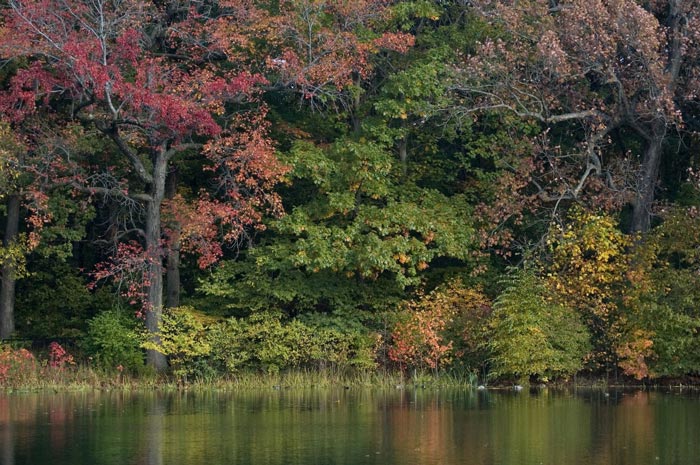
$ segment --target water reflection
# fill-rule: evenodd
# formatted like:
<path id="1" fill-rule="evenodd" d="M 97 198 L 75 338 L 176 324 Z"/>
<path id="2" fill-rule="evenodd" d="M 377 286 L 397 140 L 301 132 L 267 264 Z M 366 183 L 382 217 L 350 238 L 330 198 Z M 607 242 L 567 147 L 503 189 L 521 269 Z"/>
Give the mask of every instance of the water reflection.
<path id="1" fill-rule="evenodd" d="M 576 393 L 552 391 L 516 392 L 450 391 L 298 391 L 284 390 L 260 393 L 194 393 L 160 394 L 89 393 L 69 395 L 35 394 L 0 396 L 0 463 L 4 465 L 25 464 L 132 464 L 137 465 L 196 464 L 443 464 L 492 465 L 565 464 L 635 465 L 642 464 L 692 464 L 700 454 L 700 400 L 697 395 L 678 395 L 655 392 L 612 392 L 587 391 Z"/>

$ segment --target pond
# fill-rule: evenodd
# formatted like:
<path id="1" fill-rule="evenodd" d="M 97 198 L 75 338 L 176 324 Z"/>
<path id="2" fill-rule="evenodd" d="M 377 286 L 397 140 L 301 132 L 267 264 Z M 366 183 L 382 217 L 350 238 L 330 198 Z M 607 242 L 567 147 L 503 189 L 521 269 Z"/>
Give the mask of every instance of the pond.
<path id="1" fill-rule="evenodd" d="M 541 390 L 527 392 L 396 390 L 385 391 L 343 390 L 280 390 L 251 393 L 137 393 L 25 394 L 0 395 L 0 465 L 52 464 L 59 465 L 106 464 L 162 465 L 175 464 L 297 465 L 366 464 L 399 465 L 548 465 L 653 465 L 660 464 L 691 465 L 700 461 L 700 396 L 697 392 L 589 391 L 570 392 Z"/>

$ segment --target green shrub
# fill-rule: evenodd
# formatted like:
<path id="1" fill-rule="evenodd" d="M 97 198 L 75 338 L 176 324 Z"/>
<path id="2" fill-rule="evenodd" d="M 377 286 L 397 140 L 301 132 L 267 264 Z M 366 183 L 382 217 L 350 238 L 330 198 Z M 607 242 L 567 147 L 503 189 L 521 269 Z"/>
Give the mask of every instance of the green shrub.
<path id="1" fill-rule="evenodd" d="M 129 317 L 126 313 L 115 310 L 109 310 L 101 313 L 89 320 L 87 334 L 84 339 L 84 346 L 86 353 L 92 357 L 97 367 L 104 369 L 113 369 L 119 366 L 132 372 L 140 371 L 144 365 L 144 355 L 141 347 L 145 339 L 143 331 L 137 329 L 140 323 L 133 317 Z"/>
<path id="2" fill-rule="evenodd" d="M 491 377 L 514 377 L 520 379 L 534 376 L 545 381 L 549 378 L 564 377 L 575 373 L 583 367 L 583 359 L 590 350 L 590 335 L 578 316 L 570 309 L 552 302 L 548 297 L 541 281 L 530 271 L 521 271 L 496 301 L 490 326 L 491 335 L 488 345 L 491 355 Z"/>
<path id="3" fill-rule="evenodd" d="M 93 293 L 89 291 L 85 278 L 67 264 L 59 260 L 37 259 L 29 263 L 29 276 L 17 281 L 16 321 L 18 334 L 29 339 L 49 339 L 57 337 L 68 338 L 83 337 L 87 330 L 87 322 L 94 316 L 112 307 L 112 297 L 105 288 Z"/>
<path id="4" fill-rule="evenodd" d="M 308 363 L 321 369 L 330 367 L 345 371 L 352 369 L 361 371 L 375 369 L 377 365 L 376 356 L 379 339 L 377 335 L 352 329 L 345 331 L 335 328 L 321 328 L 313 328 L 312 334 L 313 348 Z"/>
<path id="5" fill-rule="evenodd" d="M 222 373 L 234 374 L 245 368 L 250 367 L 253 356 L 252 349 L 249 345 L 248 334 L 249 326 L 245 320 L 240 320 L 236 318 L 230 318 L 224 321 L 214 324 L 208 328 L 206 336 L 211 349 L 209 357 L 210 363 L 214 369 Z"/>
<path id="6" fill-rule="evenodd" d="M 176 376 L 186 381 L 189 375 L 196 374 L 193 370 L 198 359 L 210 353 L 211 347 L 205 336 L 203 320 L 205 317 L 191 307 L 183 306 L 168 309 L 163 312 L 161 324 L 159 329 L 160 345 L 149 341 L 143 344 L 143 348 L 159 351 L 168 357 L 172 372 Z"/>
<path id="7" fill-rule="evenodd" d="M 211 347 L 210 362 L 216 369 L 225 373 L 234 374 L 244 370 L 259 370 L 272 373 L 291 368 L 304 367 L 351 369 L 367 369 L 376 367 L 375 358 L 375 349 L 377 338 L 354 329 L 341 330 L 314 318 L 312 324 L 296 319 L 284 320 L 279 312 L 259 312 L 242 319 L 232 318 L 211 326 L 207 333 L 207 340 Z"/>

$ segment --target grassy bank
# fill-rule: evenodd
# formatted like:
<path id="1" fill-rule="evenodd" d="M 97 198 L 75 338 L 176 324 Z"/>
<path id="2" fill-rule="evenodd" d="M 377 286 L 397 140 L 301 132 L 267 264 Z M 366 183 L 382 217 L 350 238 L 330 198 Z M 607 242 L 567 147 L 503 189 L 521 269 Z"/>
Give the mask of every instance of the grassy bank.
<path id="1" fill-rule="evenodd" d="M 197 390 L 249 390 L 270 389 L 274 390 L 306 388 L 363 388 L 396 389 L 452 387 L 476 388 L 468 379 L 461 379 L 448 374 L 436 376 L 422 375 L 415 378 L 404 376 L 400 373 L 378 372 L 342 373 L 330 371 L 298 370 L 279 373 L 241 373 L 235 376 L 221 377 L 197 378 L 190 380 L 176 379 L 170 376 L 155 375 L 151 374 L 133 375 L 118 373 L 107 373 L 87 367 L 78 367 L 56 373 L 41 368 L 35 373 L 26 373 L 21 376 L 6 378 L 0 384 L 0 391 L 10 392 L 19 391 L 43 391 L 124 390 L 176 390 L 180 389 Z"/>
<path id="2" fill-rule="evenodd" d="M 135 390 L 175 390 L 179 389 L 198 390 L 239 390 L 309 388 L 365 388 L 398 389 L 453 387 L 476 388 L 476 381 L 475 377 L 465 377 L 447 373 L 441 374 L 415 374 L 409 377 L 399 372 L 371 371 L 345 372 L 329 369 L 323 370 L 301 369 L 275 373 L 243 372 L 235 375 L 199 377 L 188 379 L 156 374 L 148 371 L 138 374 L 130 374 L 116 369 L 109 372 L 84 365 L 71 365 L 56 367 L 46 364 L 29 362 L 14 366 L 0 377 L 0 391 L 10 392 L 19 391 L 32 391 Z"/>
<path id="3" fill-rule="evenodd" d="M 471 372 L 444 371 L 437 373 L 432 371 L 405 373 L 380 369 L 370 370 L 354 370 L 331 368 L 320 369 L 300 368 L 275 371 L 241 371 L 234 374 L 223 374 L 208 369 L 206 365 L 188 371 L 188 376 L 178 376 L 158 374 L 142 366 L 137 372 L 130 371 L 119 365 L 108 370 L 87 362 L 78 363 L 58 345 L 50 349 L 47 356 L 38 358 L 26 349 L 6 349 L 0 352 L 0 392 L 53 391 L 57 392 L 99 390 L 139 391 L 144 390 L 215 390 L 224 391 L 247 390 L 273 390 L 315 388 L 339 388 L 343 389 L 360 388 L 393 389 L 477 388 L 484 382 Z M 592 375 L 578 377 L 545 385 L 503 380 L 489 385 L 488 389 L 512 389 L 520 384 L 524 388 L 588 388 L 597 389 L 634 388 L 691 387 L 700 385 L 699 379 L 691 377 L 642 381 L 618 377 Z"/>

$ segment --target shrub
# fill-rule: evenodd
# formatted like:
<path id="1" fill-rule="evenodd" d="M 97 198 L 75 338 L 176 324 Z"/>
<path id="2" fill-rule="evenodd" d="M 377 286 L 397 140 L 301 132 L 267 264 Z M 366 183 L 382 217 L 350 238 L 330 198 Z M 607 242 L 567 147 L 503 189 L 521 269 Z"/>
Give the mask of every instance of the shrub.
<path id="1" fill-rule="evenodd" d="M 391 335 L 392 343 L 389 349 L 389 358 L 404 369 L 411 367 L 419 369 L 429 368 L 437 371 L 441 367 L 451 363 L 453 341 L 447 341 L 442 334 L 447 326 L 447 319 L 451 317 L 441 306 L 412 312 L 409 303 L 409 309 L 405 314 L 401 315 L 399 321 L 395 324 Z"/>
<path id="2" fill-rule="evenodd" d="M 145 339 L 144 332 L 137 329 L 138 322 L 134 317 L 129 317 L 126 313 L 115 310 L 111 310 L 99 314 L 89 321 L 87 334 L 84 340 L 85 349 L 87 354 L 93 357 L 96 366 L 103 369 L 113 369 L 120 366 L 132 372 L 139 371 L 144 365 L 143 351 L 141 347 Z"/>
<path id="3" fill-rule="evenodd" d="M 174 375 L 186 381 L 188 375 L 194 374 L 193 368 L 198 359 L 210 353 L 211 347 L 205 336 L 203 320 L 207 318 L 198 312 L 193 307 L 182 306 L 168 309 L 163 312 L 161 324 L 159 328 L 160 345 L 148 340 L 143 344 L 144 348 L 158 351 L 167 356 Z"/>
<path id="4" fill-rule="evenodd" d="M 376 367 L 375 354 L 377 338 L 354 329 L 342 330 L 334 327 L 328 321 L 318 317 L 311 317 L 308 322 L 297 319 L 284 320 L 281 313 L 273 312 L 259 312 L 242 319 L 232 318 L 209 327 L 207 338 L 212 350 L 209 357 L 212 365 L 220 371 L 233 374 L 245 369 L 260 370 L 275 373 L 288 368 L 311 366 L 320 368 L 333 367 L 341 369 L 364 369 Z"/>
<path id="5" fill-rule="evenodd" d="M 583 359 L 590 351 L 589 334 L 577 314 L 572 310 L 554 302 L 547 296 L 544 284 L 531 272 L 526 270 L 518 273 L 495 302 L 492 320 L 490 326 L 491 331 L 488 346 L 491 353 L 491 376 L 524 378 L 534 376 L 546 381 L 549 378 L 567 376 L 575 373 L 583 367 Z"/>
<path id="6" fill-rule="evenodd" d="M 13 349 L 12 347 L 0 345 L 0 387 L 10 387 L 26 385 L 32 381 L 36 381 L 38 371 L 35 357 L 27 350 L 23 348 L 19 349 Z"/>
<path id="7" fill-rule="evenodd" d="M 359 323 L 351 320 L 344 320 L 338 321 L 337 317 L 319 314 L 308 314 L 304 320 L 304 324 L 308 326 L 311 332 L 311 351 L 306 364 L 320 368 L 333 368 L 341 370 L 370 370 L 377 367 L 377 353 L 381 340 L 378 334 L 372 333 Z"/>
<path id="8" fill-rule="evenodd" d="M 250 366 L 253 356 L 251 348 L 248 344 L 248 325 L 246 321 L 235 318 L 230 318 L 222 322 L 217 323 L 209 327 L 206 336 L 211 349 L 209 357 L 210 363 L 217 371 L 224 373 L 234 374 L 238 372 L 243 368 Z"/>
<path id="9" fill-rule="evenodd" d="M 458 360 L 461 370 L 478 369 L 486 362 L 486 354 L 484 348 L 486 328 L 491 309 L 490 302 L 479 289 L 468 288 L 459 280 L 455 280 L 406 305 L 392 331 L 392 344 L 389 350 L 389 358 L 404 368 L 422 369 L 429 368 L 435 370 L 451 366 Z"/>
<path id="10" fill-rule="evenodd" d="M 651 231 L 633 250 L 633 267 L 627 274 L 631 279 L 623 298 L 626 312 L 625 331 L 618 349 L 619 365 L 626 374 L 639 378 L 646 377 L 669 376 L 674 377 L 700 373 L 700 340 L 697 333 L 700 328 L 700 271 L 700 218 L 697 208 L 684 209 L 678 208 L 665 211 L 662 223 Z"/>

